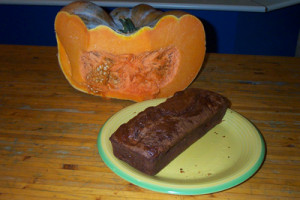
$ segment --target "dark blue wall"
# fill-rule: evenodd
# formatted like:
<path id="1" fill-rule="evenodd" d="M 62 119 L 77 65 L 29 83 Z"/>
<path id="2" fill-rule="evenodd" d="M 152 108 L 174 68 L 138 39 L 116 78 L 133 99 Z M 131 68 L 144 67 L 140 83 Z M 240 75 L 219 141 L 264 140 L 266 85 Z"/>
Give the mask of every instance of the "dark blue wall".
<path id="1" fill-rule="evenodd" d="M 207 47 L 209 51 L 221 53 L 246 54 L 263 55 L 270 55 L 293 56 L 295 55 L 296 48 L 299 30 L 300 30 L 300 4 L 298 5 L 263 13 L 253 12 L 239 12 L 217 11 L 189 11 L 199 18 L 202 19 L 207 32 Z"/>
<path id="2" fill-rule="evenodd" d="M 291 7 L 277 10 L 271 12 L 263 13 L 240 13 L 237 23 L 237 30 L 235 46 L 235 52 L 243 54 L 260 54 L 275 55 L 294 56 L 295 54 L 299 30 L 300 30 L 300 5 Z"/>
<path id="3" fill-rule="evenodd" d="M 240 12 L 218 11 L 209 11 L 185 10 L 196 16 L 202 20 L 205 27 L 207 38 L 207 51 L 220 53 L 241 54 L 270 55 L 294 56 L 295 52 L 298 34 L 300 26 L 300 4 L 293 6 L 265 13 Z M 18 5 L 0 5 L 0 44 L 44 45 L 49 46 L 55 46 L 56 44 L 54 29 L 54 21 L 56 13 L 62 8 L 59 6 L 40 6 Z M 112 8 L 105 8 L 109 11 Z"/>
<path id="4" fill-rule="evenodd" d="M 5 5 L 0 5 L 0 21 L 1 19 L 0 28 L 0 44 L 13 44 L 36 45 L 47 45 L 52 46 L 56 45 L 56 41 L 54 31 L 54 21 L 56 14 L 62 7 L 56 6 L 37 6 Z"/>

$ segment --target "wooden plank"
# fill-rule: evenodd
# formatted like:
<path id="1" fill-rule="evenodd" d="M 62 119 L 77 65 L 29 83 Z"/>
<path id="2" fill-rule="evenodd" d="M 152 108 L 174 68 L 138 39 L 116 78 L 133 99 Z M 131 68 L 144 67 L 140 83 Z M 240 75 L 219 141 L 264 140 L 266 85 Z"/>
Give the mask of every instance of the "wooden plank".
<path id="1" fill-rule="evenodd" d="M 58 65 L 55 47 L 16 46 L 12 45 L 0 45 L 0 188 L 0 199 L 56 199 L 60 200 L 83 199 L 101 200 L 106 199 L 144 199 L 148 200 L 172 199 L 177 200 L 200 199 L 299 199 L 300 195 L 300 69 L 300 58 L 244 55 L 208 54 L 200 74 L 190 87 L 200 87 L 222 93 L 232 101 L 232 109 L 236 111 L 251 121 L 263 135 L 267 149 L 267 153 L 263 164 L 259 171 L 252 177 L 243 183 L 233 188 L 217 193 L 202 195 L 173 195 L 154 192 L 134 185 L 121 178 L 105 165 L 100 156 L 96 144 L 99 131 L 107 119 L 123 108 L 133 104 L 135 102 L 97 97 L 77 91 L 66 81 Z"/>

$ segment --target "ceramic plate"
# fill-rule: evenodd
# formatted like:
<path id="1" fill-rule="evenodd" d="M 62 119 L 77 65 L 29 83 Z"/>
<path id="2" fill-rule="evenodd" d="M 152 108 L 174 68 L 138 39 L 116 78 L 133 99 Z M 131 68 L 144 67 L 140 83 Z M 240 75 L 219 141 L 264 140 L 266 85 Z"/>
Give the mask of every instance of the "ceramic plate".
<path id="1" fill-rule="evenodd" d="M 110 169 L 119 176 L 132 183 L 141 187 L 154 191 L 172 194 L 191 195 L 211 193 L 224 190 L 235 186 L 243 182 L 253 175 L 259 168 L 264 160 L 265 152 L 265 148 L 264 141 L 260 133 L 251 122 L 233 110 L 228 109 L 221 123 L 213 128 L 204 136 L 192 145 L 175 159 L 155 176 L 150 176 L 140 172 L 114 156 L 109 138 L 114 131 L 122 124 L 126 122 L 133 117 L 139 112 L 150 106 L 154 106 L 166 100 L 164 99 L 157 99 L 134 104 L 125 108 L 114 115 L 107 121 L 101 129 L 98 138 L 98 150 L 103 160 Z"/>

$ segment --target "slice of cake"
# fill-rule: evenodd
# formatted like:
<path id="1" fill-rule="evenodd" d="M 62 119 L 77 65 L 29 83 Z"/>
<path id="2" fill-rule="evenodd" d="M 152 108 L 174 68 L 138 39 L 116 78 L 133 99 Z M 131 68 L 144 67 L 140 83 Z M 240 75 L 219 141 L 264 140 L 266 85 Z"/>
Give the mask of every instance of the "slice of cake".
<path id="1" fill-rule="evenodd" d="M 230 106 L 230 101 L 221 95 L 207 90 L 191 88 L 178 92 L 172 97 L 157 106 L 148 108 L 141 112 L 135 117 L 123 124 L 114 132 L 110 138 L 112 144 L 114 156 L 124 161 L 133 167 L 149 175 L 155 175 L 175 158 L 192 144 L 200 138 L 213 127 L 221 122 L 226 111 Z"/>

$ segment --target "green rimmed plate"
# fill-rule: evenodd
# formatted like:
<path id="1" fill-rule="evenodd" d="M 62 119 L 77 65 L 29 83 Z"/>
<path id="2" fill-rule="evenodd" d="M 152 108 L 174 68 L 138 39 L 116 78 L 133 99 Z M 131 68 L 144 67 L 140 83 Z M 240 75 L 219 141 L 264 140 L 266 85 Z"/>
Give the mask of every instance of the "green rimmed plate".
<path id="1" fill-rule="evenodd" d="M 175 159 L 155 176 L 149 176 L 135 169 L 124 162 L 116 158 L 113 154 L 112 147 L 109 138 L 114 131 L 121 125 L 148 107 L 157 105 L 166 99 L 155 99 L 137 103 L 123 109 L 111 117 L 102 127 L 99 134 L 97 144 L 100 156 L 109 168 L 115 173 L 126 180 L 141 187 L 154 191 L 172 194 L 193 195 L 212 193 L 224 190 L 235 186 L 243 182 L 252 176 L 259 168 L 263 162 L 265 154 L 265 146 L 263 138 L 260 133 L 251 122 L 233 110 L 228 109 L 221 123 L 212 129 L 204 136 L 192 145 Z"/>

